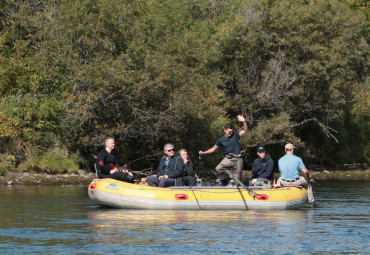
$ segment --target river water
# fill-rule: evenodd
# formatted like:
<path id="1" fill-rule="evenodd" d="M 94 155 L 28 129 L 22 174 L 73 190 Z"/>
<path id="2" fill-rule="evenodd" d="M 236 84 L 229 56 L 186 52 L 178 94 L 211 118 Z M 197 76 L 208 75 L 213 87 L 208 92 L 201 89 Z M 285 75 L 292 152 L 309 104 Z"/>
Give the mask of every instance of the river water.
<path id="1" fill-rule="evenodd" d="M 303 208 L 299 210 L 257 211 L 162 211 L 109 209 L 99 207 L 89 200 L 87 193 L 87 186 L 0 186 L 0 253 L 5 254 L 222 254 L 226 253 L 235 254 L 370 254 L 370 225 L 369 202 L 370 180 L 351 182 L 321 182 L 313 187 L 316 200 L 319 204 L 319 208 Z"/>

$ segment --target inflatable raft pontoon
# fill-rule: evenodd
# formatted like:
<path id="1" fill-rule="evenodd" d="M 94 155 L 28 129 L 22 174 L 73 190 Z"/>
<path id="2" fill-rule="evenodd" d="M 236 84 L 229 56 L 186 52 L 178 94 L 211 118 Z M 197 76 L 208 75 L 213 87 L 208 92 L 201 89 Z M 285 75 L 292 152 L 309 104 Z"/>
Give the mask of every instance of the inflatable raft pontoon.
<path id="1" fill-rule="evenodd" d="M 307 192 L 305 188 L 299 187 L 284 187 L 272 189 L 263 189 L 260 187 L 219 187 L 213 186 L 173 187 L 163 188 L 137 185 L 112 179 L 94 179 L 90 184 L 88 190 L 89 198 L 99 204 L 117 208 L 138 209 L 191 210 L 235 210 L 258 209 L 296 209 L 301 207 L 307 203 Z"/>

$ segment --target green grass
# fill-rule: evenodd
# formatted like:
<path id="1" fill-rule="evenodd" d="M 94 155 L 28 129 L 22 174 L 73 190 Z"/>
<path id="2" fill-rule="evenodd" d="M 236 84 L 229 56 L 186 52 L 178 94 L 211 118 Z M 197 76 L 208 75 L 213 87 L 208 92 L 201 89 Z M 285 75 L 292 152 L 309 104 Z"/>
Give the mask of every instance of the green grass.
<path id="1" fill-rule="evenodd" d="M 45 153 L 41 155 L 33 155 L 28 158 L 23 164 L 23 171 L 37 172 L 41 172 L 53 174 L 76 173 L 80 169 L 74 158 L 76 158 L 75 155 L 69 156 L 63 155 L 63 151 L 57 150 L 50 150 Z"/>

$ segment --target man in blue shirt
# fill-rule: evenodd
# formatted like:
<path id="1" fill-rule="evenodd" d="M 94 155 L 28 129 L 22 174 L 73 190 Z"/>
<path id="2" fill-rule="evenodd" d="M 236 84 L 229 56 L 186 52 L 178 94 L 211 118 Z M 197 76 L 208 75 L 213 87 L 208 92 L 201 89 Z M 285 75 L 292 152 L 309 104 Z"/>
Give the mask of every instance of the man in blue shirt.
<path id="1" fill-rule="evenodd" d="M 226 169 L 227 170 L 232 169 L 232 173 L 234 177 L 238 180 L 240 180 L 242 171 L 243 164 L 243 160 L 240 151 L 240 145 L 239 140 L 241 136 L 245 134 L 247 130 L 247 126 L 245 118 L 241 115 L 238 115 L 237 117 L 239 121 L 243 123 L 243 130 L 242 130 L 234 134 L 232 125 L 228 123 L 224 127 L 224 136 L 220 137 L 217 141 L 215 145 L 211 148 L 205 151 L 199 151 L 199 155 L 208 154 L 212 153 L 219 147 L 223 147 L 226 155 L 224 159 L 216 166 L 216 171 L 218 174 L 222 186 L 227 186 L 228 182 L 224 173 Z"/>
<path id="2" fill-rule="evenodd" d="M 308 196 L 308 202 L 312 207 L 316 207 L 317 205 L 315 202 L 313 194 L 311 185 L 306 180 L 303 176 L 299 176 L 299 171 L 303 172 L 309 178 L 311 177 L 309 172 L 305 166 L 301 158 L 293 155 L 294 148 L 293 144 L 289 143 L 285 145 L 285 149 L 286 155 L 279 159 L 278 164 L 281 175 L 277 182 L 277 186 L 302 186 L 307 188 Z"/>

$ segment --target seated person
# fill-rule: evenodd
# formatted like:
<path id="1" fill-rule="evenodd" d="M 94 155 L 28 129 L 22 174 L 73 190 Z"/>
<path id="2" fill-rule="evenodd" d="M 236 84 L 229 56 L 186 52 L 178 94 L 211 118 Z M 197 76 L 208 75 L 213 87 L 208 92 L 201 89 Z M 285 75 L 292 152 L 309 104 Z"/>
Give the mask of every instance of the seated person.
<path id="1" fill-rule="evenodd" d="M 256 182 L 262 182 L 266 183 L 270 182 L 272 184 L 273 180 L 273 176 L 274 162 L 269 154 L 266 154 L 265 148 L 261 146 L 257 148 L 257 152 L 258 158 L 254 161 L 252 169 L 251 179 L 249 181 L 246 181 L 245 185 L 249 185 L 250 186 L 255 185 Z"/>
<path id="2" fill-rule="evenodd" d="M 305 166 L 301 158 L 294 155 L 294 148 L 293 144 L 289 143 L 285 145 L 285 155 L 279 159 L 278 163 L 279 169 L 281 173 L 281 177 L 277 181 L 276 186 L 301 186 L 306 187 L 308 195 L 308 203 L 313 207 L 317 207 L 313 194 L 312 187 L 309 182 L 304 177 L 299 175 L 299 172 L 305 173 L 310 180 L 311 176 L 310 173 Z"/>
<path id="3" fill-rule="evenodd" d="M 179 154 L 174 152 L 174 146 L 171 144 L 166 144 L 164 147 L 164 151 L 165 155 L 161 159 L 159 163 L 157 174 L 153 176 L 149 176 L 146 180 L 149 186 L 160 187 L 179 186 L 183 186 L 183 179 L 184 163 Z"/>
<path id="4" fill-rule="evenodd" d="M 192 175 L 193 173 L 193 163 L 188 156 L 188 154 L 186 150 L 184 149 L 180 149 L 179 151 L 180 157 L 181 157 L 183 161 L 185 166 L 184 168 L 183 177 L 184 185 L 187 186 L 193 186 L 194 183 L 194 179 Z"/>
<path id="5" fill-rule="evenodd" d="M 111 152 L 115 147 L 115 142 L 113 138 L 107 138 L 105 141 L 105 149 L 102 150 L 98 153 L 97 162 L 98 177 L 101 178 L 110 178 L 122 181 L 131 182 L 133 182 L 134 178 L 132 174 L 126 170 L 122 171 L 119 170 L 119 166 L 115 157 Z"/>

